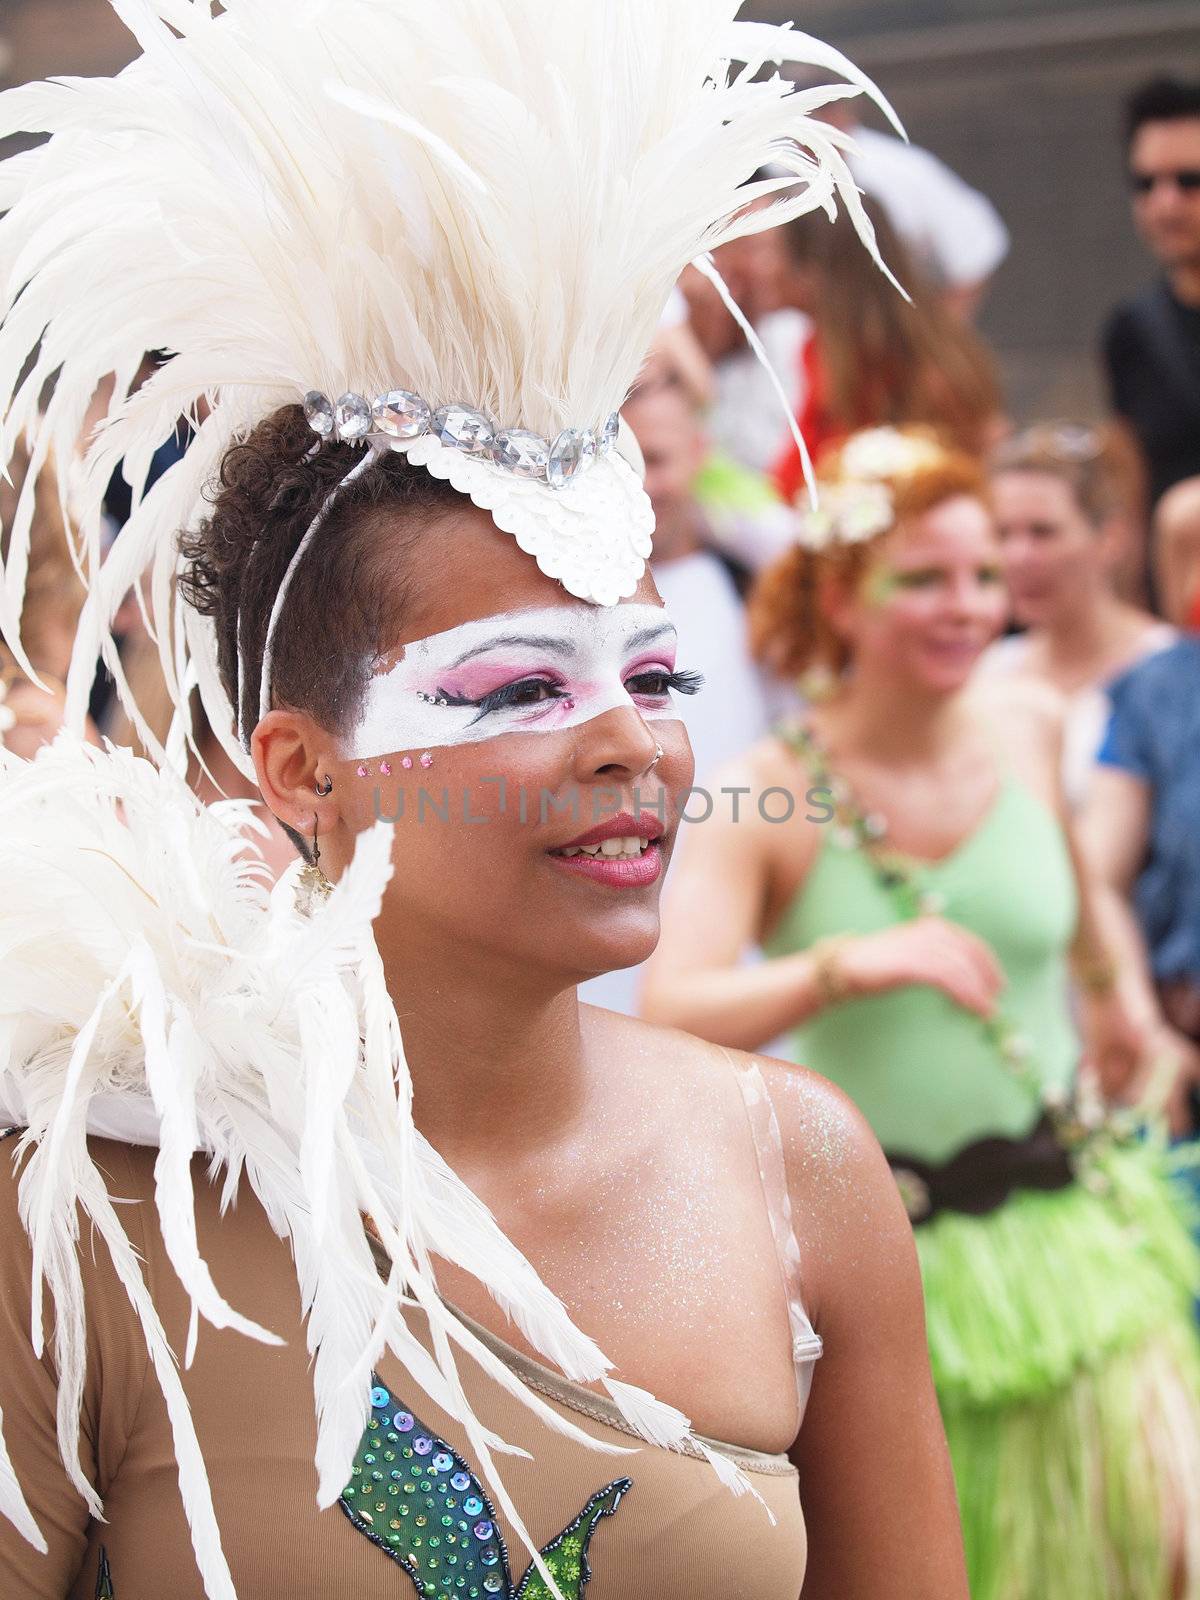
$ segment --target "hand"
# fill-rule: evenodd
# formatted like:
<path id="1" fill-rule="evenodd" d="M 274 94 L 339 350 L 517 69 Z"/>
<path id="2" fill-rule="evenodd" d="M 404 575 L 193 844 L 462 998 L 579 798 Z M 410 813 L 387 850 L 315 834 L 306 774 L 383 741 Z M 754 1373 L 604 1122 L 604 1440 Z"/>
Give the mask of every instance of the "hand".
<path id="1" fill-rule="evenodd" d="M 848 941 L 838 956 L 838 967 L 851 994 L 858 996 L 881 993 L 913 985 L 926 985 L 941 990 L 957 1005 L 984 1018 L 991 1018 L 1006 978 L 992 949 L 981 939 L 960 926 L 941 917 L 927 916 Z"/>
<path id="2" fill-rule="evenodd" d="M 1149 1021 L 1130 1004 L 1117 988 L 1102 993 L 1082 993 L 1079 1002 L 1079 1017 L 1086 1062 L 1094 1072 L 1104 1098 L 1109 1101 L 1128 1097 L 1153 1049 L 1154 1033 Z"/>
<path id="3" fill-rule="evenodd" d="M 1136 1086 L 1135 1101 L 1147 1103 L 1151 1111 L 1164 1115 L 1171 1135 L 1176 1139 L 1196 1134 L 1190 1097 L 1192 1091 L 1200 1081 L 1200 1048 L 1190 1037 L 1163 1023 L 1153 1033 L 1149 1063 Z"/>

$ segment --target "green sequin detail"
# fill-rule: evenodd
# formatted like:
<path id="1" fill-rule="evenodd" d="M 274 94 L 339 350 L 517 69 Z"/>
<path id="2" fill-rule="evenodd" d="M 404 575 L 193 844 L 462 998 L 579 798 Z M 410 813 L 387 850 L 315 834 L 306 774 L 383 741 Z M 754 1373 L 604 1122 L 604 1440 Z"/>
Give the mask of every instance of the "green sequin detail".
<path id="1" fill-rule="evenodd" d="M 514 1584 L 507 1549 L 491 1503 L 471 1468 L 375 1378 L 372 1393 L 372 1413 L 352 1469 L 353 1480 L 338 1502 L 351 1522 L 405 1570 L 422 1600 L 552 1600 L 552 1591 L 532 1564 L 518 1584 Z M 597 1492 L 574 1520 L 539 1552 L 565 1600 L 579 1600 L 591 1575 L 587 1549 L 601 1520 L 613 1514 L 633 1483 L 622 1477 Z M 402 1442 L 401 1455 L 413 1463 L 400 1486 L 408 1501 L 377 1501 L 362 1481 L 374 1488 L 383 1475 L 375 1465 L 382 1432 L 389 1444 Z"/>

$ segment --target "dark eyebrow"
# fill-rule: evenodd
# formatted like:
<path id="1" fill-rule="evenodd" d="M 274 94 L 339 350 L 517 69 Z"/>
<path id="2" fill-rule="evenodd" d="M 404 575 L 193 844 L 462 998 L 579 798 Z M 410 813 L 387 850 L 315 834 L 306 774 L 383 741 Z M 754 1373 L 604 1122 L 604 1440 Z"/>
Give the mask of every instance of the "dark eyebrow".
<path id="1" fill-rule="evenodd" d="M 565 658 L 575 653 L 574 644 L 552 636 L 499 635 L 469 649 L 448 664 L 446 670 L 453 670 L 472 658 L 498 648 L 527 647 L 542 649 Z"/>
<path id="2" fill-rule="evenodd" d="M 626 648 L 630 650 L 637 649 L 675 632 L 674 626 L 668 622 L 655 625 L 639 631 L 630 637 L 626 644 Z"/>

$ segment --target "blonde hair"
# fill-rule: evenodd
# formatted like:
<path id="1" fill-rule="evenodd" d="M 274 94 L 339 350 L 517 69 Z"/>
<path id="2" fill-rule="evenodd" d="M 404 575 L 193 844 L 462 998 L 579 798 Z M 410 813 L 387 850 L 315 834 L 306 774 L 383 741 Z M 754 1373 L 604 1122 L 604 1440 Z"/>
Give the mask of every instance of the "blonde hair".
<path id="1" fill-rule="evenodd" d="M 1042 473 L 1063 483 L 1088 521 L 1097 529 L 1114 516 L 1129 512 L 1138 499 L 1139 465 L 1135 446 L 1121 430 L 1111 427 L 1094 427 L 1069 420 L 1034 425 L 1008 438 L 993 451 L 989 465 L 993 475 L 1009 470 Z"/>
<path id="2" fill-rule="evenodd" d="M 781 677 L 795 678 L 818 667 L 840 675 L 849 664 L 850 653 L 845 641 L 833 627 L 822 603 L 822 594 L 832 583 L 849 592 L 859 584 L 882 544 L 900 526 L 961 495 L 988 503 L 987 479 L 980 463 L 969 454 L 938 444 L 930 433 L 904 429 L 901 436 L 922 443 L 910 469 L 875 479 L 889 489 L 895 511 L 890 525 L 871 537 L 850 542 L 833 540 L 817 550 L 798 543 L 759 577 L 747 601 L 750 644 L 756 660 Z M 841 468 L 847 446 L 826 459 L 821 476 L 822 485 L 844 487 L 855 482 Z"/>

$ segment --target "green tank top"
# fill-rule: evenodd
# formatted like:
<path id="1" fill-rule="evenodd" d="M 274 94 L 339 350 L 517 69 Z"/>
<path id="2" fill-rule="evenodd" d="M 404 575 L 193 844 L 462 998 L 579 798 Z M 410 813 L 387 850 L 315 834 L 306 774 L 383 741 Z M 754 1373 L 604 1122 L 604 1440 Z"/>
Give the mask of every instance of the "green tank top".
<path id="1" fill-rule="evenodd" d="M 981 1021 L 938 990 L 921 985 L 829 1006 L 794 1031 L 795 1059 L 839 1085 L 859 1106 L 885 1150 L 938 1165 L 972 1142 L 990 1136 L 1023 1137 L 1043 1114 L 1030 1091 L 1006 1066 Z M 1023 785 L 1008 775 L 982 823 L 946 859 L 916 865 L 921 889 L 939 897 L 944 915 L 988 942 L 1008 977 L 1001 1003 L 1006 1017 L 1032 1044 L 1032 1060 L 1044 1091 L 1065 1092 L 1073 1079 L 1079 1047 L 1069 1014 L 1066 959 L 1078 912 L 1073 870 L 1058 820 Z M 862 850 L 833 823 L 824 826 L 821 853 L 764 949 L 771 955 L 794 954 L 833 934 L 866 934 L 898 924 L 903 915 Z"/>

